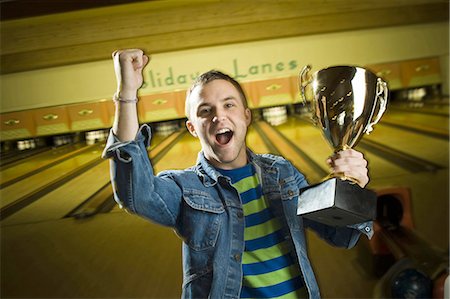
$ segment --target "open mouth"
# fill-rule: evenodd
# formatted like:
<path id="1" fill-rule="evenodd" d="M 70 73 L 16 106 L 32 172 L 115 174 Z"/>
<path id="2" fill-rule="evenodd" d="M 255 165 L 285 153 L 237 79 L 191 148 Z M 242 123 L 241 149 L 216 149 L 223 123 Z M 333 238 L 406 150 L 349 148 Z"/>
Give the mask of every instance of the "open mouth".
<path id="1" fill-rule="evenodd" d="M 221 145 L 225 145 L 229 143 L 233 135 L 233 133 L 230 129 L 226 128 L 222 129 L 220 129 L 216 134 L 216 141 Z"/>

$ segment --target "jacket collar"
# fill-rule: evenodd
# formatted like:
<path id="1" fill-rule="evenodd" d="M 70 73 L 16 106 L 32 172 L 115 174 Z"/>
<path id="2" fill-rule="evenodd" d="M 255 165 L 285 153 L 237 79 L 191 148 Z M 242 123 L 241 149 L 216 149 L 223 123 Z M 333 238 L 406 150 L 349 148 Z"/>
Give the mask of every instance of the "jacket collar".
<path id="1" fill-rule="evenodd" d="M 200 151 L 198 155 L 197 162 L 195 169 L 196 174 L 200 177 L 203 183 L 206 187 L 213 186 L 219 181 L 220 177 L 228 179 L 224 176 L 213 167 L 205 157 L 203 151 Z M 249 161 L 254 164 L 261 169 L 262 173 L 276 173 L 278 170 L 274 165 L 278 160 L 283 158 L 268 154 L 264 154 L 260 155 L 254 154 L 251 150 L 247 148 L 247 156 Z"/>

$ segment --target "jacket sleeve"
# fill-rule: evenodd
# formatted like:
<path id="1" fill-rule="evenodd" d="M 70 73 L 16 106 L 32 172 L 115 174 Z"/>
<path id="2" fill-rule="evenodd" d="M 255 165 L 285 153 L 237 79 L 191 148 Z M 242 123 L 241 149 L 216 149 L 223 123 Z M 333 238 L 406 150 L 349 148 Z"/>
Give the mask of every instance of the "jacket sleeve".
<path id="1" fill-rule="evenodd" d="M 134 213 L 166 226 L 174 227 L 179 213 L 182 195 L 182 191 L 170 175 L 166 175 L 159 177 L 154 175 L 153 169 L 146 148 L 150 145 L 151 134 L 150 127 L 143 125 L 139 130 L 134 140 L 126 142 L 120 142 L 111 130 L 104 150 L 102 156 L 104 158 L 110 158 L 110 168 L 111 180 L 115 199 L 121 208 L 125 208 L 129 212 Z"/>
<path id="2" fill-rule="evenodd" d="M 314 231 L 323 239 L 329 243 L 334 246 L 347 248 L 351 248 L 355 246 L 362 232 L 371 238 L 373 233 L 372 221 L 353 225 L 345 227 L 335 227 L 324 224 L 305 218 L 303 218 L 304 226 L 310 228 Z M 308 184 L 301 173 L 294 167 L 295 177 L 298 183 L 299 189 L 306 188 Z"/>

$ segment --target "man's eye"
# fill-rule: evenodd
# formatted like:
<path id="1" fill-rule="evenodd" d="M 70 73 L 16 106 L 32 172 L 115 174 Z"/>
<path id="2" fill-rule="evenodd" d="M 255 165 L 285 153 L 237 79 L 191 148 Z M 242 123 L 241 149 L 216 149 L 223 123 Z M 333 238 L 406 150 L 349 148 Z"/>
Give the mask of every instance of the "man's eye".
<path id="1" fill-rule="evenodd" d="M 234 107 L 234 104 L 232 103 L 227 103 L 226 106 L 228 108 Z"/>
<path id="2" fill-rule="evenodd" d="M 203 108 L 201 109 L 200 110 L 200 114 L 205 114 L 209 113 L 211 109 L 209 108 Z"/>

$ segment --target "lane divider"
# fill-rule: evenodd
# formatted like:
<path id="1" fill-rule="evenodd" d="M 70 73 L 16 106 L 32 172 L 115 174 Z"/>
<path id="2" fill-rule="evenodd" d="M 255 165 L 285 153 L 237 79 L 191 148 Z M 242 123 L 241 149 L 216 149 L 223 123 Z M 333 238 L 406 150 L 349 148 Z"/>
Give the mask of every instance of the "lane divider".
<path id="1" fill-rule="evenodd" d="M 61 156 L 49 163 L 35 169 L 24 174 L 1 183 L 0 184 L 0 189 L 4 188 L 20 181 L 26 178 L 36 174 L 40 172 L 50 168 L 71 158 L 79 154 L 92 150 L 93 147 L 98 146 L 98 144 L 95 144 L 87 146 L 75 150 Z"/>
<path id="2" fill-rule="evenodd" d="M 377 156 L 411 172 L 431 171 L 433 172 L 446 167 L 435 163 L 409 154 L 399 150 L 393 148 L 387 145 L 367 139 L 362 138 L 356 147 L 361 148 L 370 152 Z M 295 117 L 299 119 L 312 125 L 312 121 L 308 120 L 306 116 L 295 115 Z M 378 124 L 382 126 L 382 123 Z"/>
<path id="3" fill-rule="evenodd" d="M 301 172 L 308 176 L 312 178 L 317 176 L 317 179 L 323 178 L 329 174 L 323 167 L 316 162 L 307 154 L 287 137 L 278 130 L 265 121 L 255 122 L 254 125 L 257 132 L 260 132 L 261 136 L 269 134 L 270 135 L 274 134 L 279 137 L 284 144 L 279 144 L 275 145 L 272 140 L 270 140 L 271 146 L 276 147 L 278 155 L 284 156 L 282 149 L 284 145 L 294 151 L 296 155 L 300 157 L 307 166 L 297 165 L 297 166 Z M 306 168 L 312 169 L 311 171 L 307 171 Z M 292 157 L 286 157 L 284 158 L 292 159 Z M 257 125 L 259 127 L 257 130 Z"/>
<path id="4" fill-rule="evenodd" d="M 115 207 L 116 203 L 114 199 L 110 180 L 99 189 L 93 194 L 62 218 L 72 217 L 78 219 L 83 219 L 92 217 L 100 213 L 108 213 Z M 187 130 L 183 130 L 172 133 L 165 139 L 155 146 L 148 150 L 149 156 L 153 165 L 156 165 L 179 141 L 187 132 Z M 108 164 L 108 161 L 104 162 Z"/>

